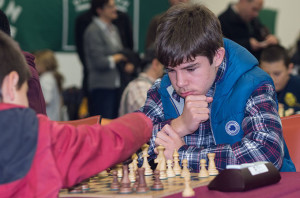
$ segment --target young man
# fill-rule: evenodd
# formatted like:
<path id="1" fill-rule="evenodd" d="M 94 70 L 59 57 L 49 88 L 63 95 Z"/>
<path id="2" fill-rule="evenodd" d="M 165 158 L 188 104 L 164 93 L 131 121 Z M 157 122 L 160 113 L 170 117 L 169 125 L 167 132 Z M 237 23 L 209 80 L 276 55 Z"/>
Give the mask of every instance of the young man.
<path id="1" fill-rule="evenodd" d="M 0 124 L 1 132 L 0 145 L 1 149 L 0 160 L 0 197 L 57 197 L 60 189 L 63 187 L 70 187 L 79 182 L 98 173 L 115 164 L 124 161 L 144 143 L 150 138 L 152 127 L 151 121 L 144 115 L 140 113 L 134 113 L 115 120 L 106 126 L 96 125 L 90 126 L 82 125 L 76 128 L 70 125 L 57 124 L 56 122 L 49 120 L 46 116 L 41 114 L 37 115 L 28 106 L 27 92 L 28 88 L 27 81 L 30 77 L 30 73 L 27 66 L 24 58 L 18 46 L 11 38 L 0 30 L 0 91 L 1 95 L 0 100 Z"/>
<path id="2" fill-rule="evenodd" d="M 171 159 L 175 148 L 179 151 L 180 160 L 187 159 L 190 170 L 194 172 L 199 172 L 200 159 L 207 159 L 207 153 L 216 153 L 215 162 L 219 170 L 225 169 L 226 165 L 247 163 L 259 161 L 270 161 L 279 169 L 286 171 L 294 170 L 293 164 L 288 156 L 288 152 L 284 152 L 284 143 L 280 119 L 277 112 L 277 105 L 276 94 L 271 78 L 257 66 L 259 62 L 246 49 L 227 39 L 223 39 L 220 25 L 218 19 L 212 12 L 202 5 L 190 4 L 173 5 L 162 17 L 157 32 L 157 54 L 160 61 L 168 69 L 168 74 L 163 77 L 161 81 L 157 80 L 149 91 L 145 104 L 140 110 L 146 114 L 153 122 L 153 132 L 150 142 L 149 152 L 150 158 L 155 158 L 155 147 L 162 144 L 165 148 L 166 159 Z"/>
<path id="3" fill-rule="evenodd" d="M 259 12 L 263 7 L 263 0 L 239 0 L 237 3 L 229 5 L 227 10 L 220 15 L 219 18 L 221 24 L 223 35 L 228 38 L 236 42 L 244 47 L 252 53 L 258 60 L 262 49 L 270 45 L 279 43 L 276 37 L 270 33 L 266 26 L 263 25 L 258 18 Z"/>
<path id="4" fill-rule="evenodd" d="M 288 110 L 288 109 L 292 108 L 294 112 L 300 111 L 300 77 L 291 75 L 293 70 L 293 63 L 291 63 L 290 59 L 286 50 L 282 46 L 278 45 L 274 45 L 266 48 L 262 52 L 260 60 L 260 67 L 269 74 L 272 78 L 274 82 L 276 93 L 277 91 L 277 96 L 279 104 L 283 106 L 284 110 Z"/>

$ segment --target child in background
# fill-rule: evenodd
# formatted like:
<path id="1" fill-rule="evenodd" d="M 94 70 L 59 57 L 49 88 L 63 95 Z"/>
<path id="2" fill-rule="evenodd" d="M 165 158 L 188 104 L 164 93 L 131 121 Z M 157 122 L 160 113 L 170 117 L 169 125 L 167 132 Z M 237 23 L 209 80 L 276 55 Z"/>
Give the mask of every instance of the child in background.
<path id="1" fill-rule="evenodd" d="M 46 104 L 46 110 L 48 117 L 52 120 L 59 121 L 66 120 L 62 118 L 62 113 L 61 109 L 63 109 L 62 90 L 63 77 L 58 71 L 58 64 L 53 51 L 49 50 L 42 50 L 34 53 L 35 57 L 36 57 L 35 61 L 37 70 L 40 76 L 40 82 L 41 86 L 44 96 Z"/>

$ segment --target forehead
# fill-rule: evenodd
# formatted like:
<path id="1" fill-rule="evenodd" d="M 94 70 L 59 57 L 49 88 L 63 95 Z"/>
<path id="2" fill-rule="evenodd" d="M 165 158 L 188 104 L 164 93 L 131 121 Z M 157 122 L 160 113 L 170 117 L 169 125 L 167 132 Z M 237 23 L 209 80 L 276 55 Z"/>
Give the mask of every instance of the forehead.
<path id="1" fill-rule="evenodd" d="M 250 1 L 249 3 L 253 9 L 261 10 L 263 6 L 263 0 L 252 0 L 254 1 Z"/>
<path id="2" fill-rule="evenodd" d="M 167 68 L 183 68 L 196 65 L 203 65 L 207 64 L 210 65 L 209 63 L 209 59 L 205 56 L 199 56 L 201 55 L 197 56 L 191 61 L 186 61 L 186 60 L 182 63 L 178 65 L 174 66 L 176 67 L 172 66 L 167 66 Z"/>
<path id="3" fill-rule="evenodd" d="M 280 61 L 273 62 L 269 62 L 261 61 L 260 65 L 262 69 L 270 71 L 276 71 L 283 70 L 287 70 L 287 69 L 286 65 L 285 65 L 283 60 L 278 60 Z"/>

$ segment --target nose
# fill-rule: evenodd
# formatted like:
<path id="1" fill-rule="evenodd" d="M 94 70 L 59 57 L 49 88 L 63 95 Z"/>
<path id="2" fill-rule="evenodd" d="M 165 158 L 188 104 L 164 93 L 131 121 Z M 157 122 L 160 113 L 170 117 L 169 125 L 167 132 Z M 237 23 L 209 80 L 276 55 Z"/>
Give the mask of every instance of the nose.
<path id="1" fill-rule="evenodd" d="M 187 83 L 187 82 L 183 75 L 179 72 L 177 72 L 176 75 L 176 83 L 179 88 L 180 88 L 184 87 Z"/>

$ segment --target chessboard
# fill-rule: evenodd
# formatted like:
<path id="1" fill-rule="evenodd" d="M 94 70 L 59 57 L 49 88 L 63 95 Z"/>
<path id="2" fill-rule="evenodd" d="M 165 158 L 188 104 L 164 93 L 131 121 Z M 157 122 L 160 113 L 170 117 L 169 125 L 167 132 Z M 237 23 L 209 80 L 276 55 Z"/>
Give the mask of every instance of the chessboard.
<path id="1" fill-rule="evenodd" d="M 121 197 L 132 198 L 137 198 L 141 197 L 150 198 L 162 197 L 171 195 L 179 193 L 184 191 L 185 186 L 185 181 L 183 177 L 178 176 L 161 180 L 163 184 L 163 190 L 151 190 L 151 186 L 153 185 L 154 180 L 154 176 L 145 176 L 146 183 L 149 189 L 146 193 L 138 193 L 134 191 L 128 194 L 122 194 L 117 191 L 110 190 L 110 186 L 113 180 L 113 177 L 110 173 L 106 176 L 99 175 L 91 178 L 88 183 L 88 188 L 82 192 L 74 193 L 75 192 L 70 193 L 68 189 L 62 189 L 58 197 L 86 197 L 84 198 L 91 197 L 95 197 L 99 198 L 108 197 L 117 198 Z M 210 176 L 206 178 L 199 178 L 197 173 L 191 173 L 190 187 L 194 188 L 208 185 L 209 183 L 216 176 Z M 131 186 L 135 185 L 132 182 Z M 118 180 L 121 181 L 121 178 Z"/>

